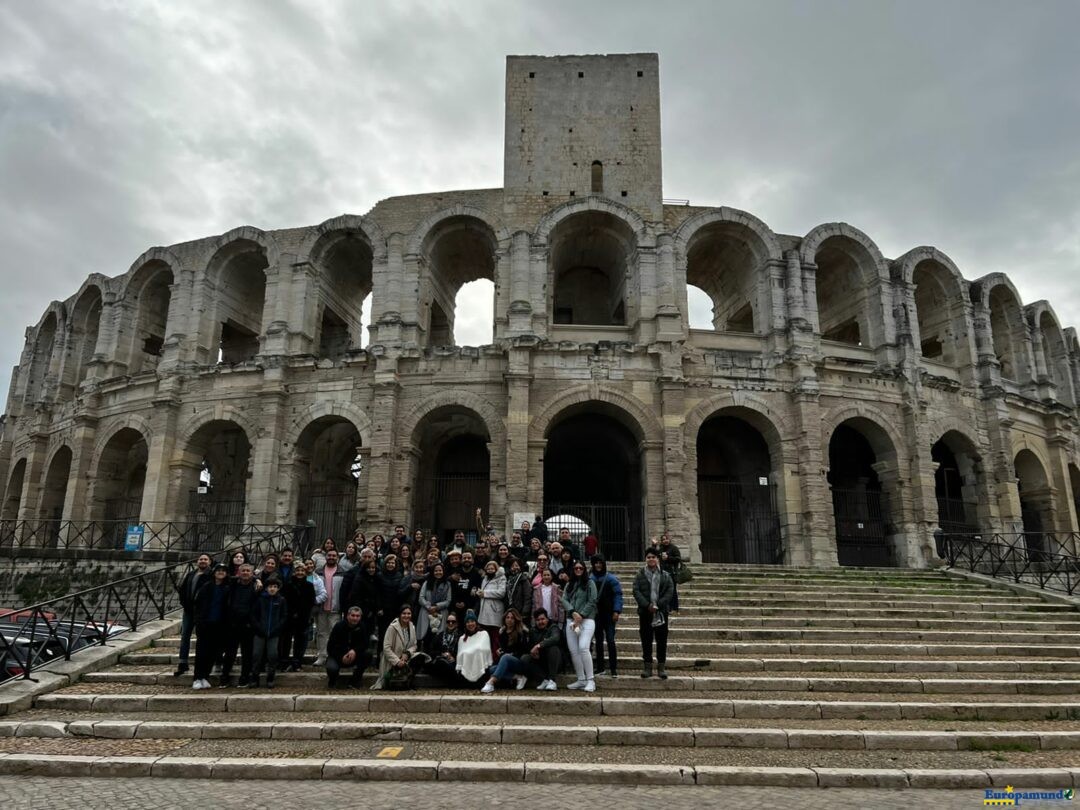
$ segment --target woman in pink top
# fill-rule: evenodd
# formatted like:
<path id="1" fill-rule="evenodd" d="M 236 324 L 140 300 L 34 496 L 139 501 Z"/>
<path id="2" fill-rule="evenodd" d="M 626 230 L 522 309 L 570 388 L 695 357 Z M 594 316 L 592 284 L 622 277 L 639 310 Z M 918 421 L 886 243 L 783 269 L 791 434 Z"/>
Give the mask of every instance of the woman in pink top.
<path id="1" fill-rule="evenodd" d="M 550 620 L 558 626 L 562 625 L 564 614 L 561 599 L 562 593 L 559 585 L 555 583 L 550 569 L 545 567 L 540 573 L 540 582 L 533 587 L 533 609 L 544 608 L 548 613 Z"/>

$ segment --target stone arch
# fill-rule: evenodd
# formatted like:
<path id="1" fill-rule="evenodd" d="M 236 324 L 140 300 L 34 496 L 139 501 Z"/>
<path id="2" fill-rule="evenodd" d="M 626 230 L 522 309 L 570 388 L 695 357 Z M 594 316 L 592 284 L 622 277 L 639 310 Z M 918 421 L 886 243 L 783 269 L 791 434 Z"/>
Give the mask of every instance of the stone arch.
<path id="1" fill-rule="evenodd" d="M 25 392 L 26 401 L 35 402 L 44 399 L 53 392 L 53 386 L 58 378 L 60 364 L 58 346 L 62 344 L 68 325 L 67 311 L 60 302 L 52 301 L 37 323 L 31 330 L 28 342 L 29 362 Z"/>
<path id="2" fill-rule="evenodd" d="M 424 398 L 410 409 L 399 422 L 400 427 L 399 434 L 403 439 L 407 437 L 411 440 L 418 426 L 425 416 L 439 408 L 458 407 L 473 411 L 487 427 L 492 444 L 500 445 L 505 443 L 505 425 L 504 418 L 488 399 L 468 391 L 455 392 L 451 391 L 443 391 Z"/>
<path id="3" fill-rule="evenodd" d="M 653 240 L 642 217 L 628 207 L 609 199 L 598 196 L 590 196 L 564 203 L 548 211 L 538 222 L 534 232 L 534 245 L 546 245 L 553 230 L 566 219 L 576 214 L 587 212 L 603 212 L 609 214 L 622 221 L 633 232 L 638 246 L 650 246 Z"/>
<path id="4" fill-rule="evenodd" d="M 92 277 L 85 281 L 74 298 L 71 308 L 69 344 L 66 349 L 62 372 L 64 384 L 70 389 L 78 386 L 86 377 L 89 365 L 95 357 L 100 332 L 104 301 L 104 286 L 97 280 Z"/>
<path id="5" fill-rule="evenodd" d="M 142 435 L 148 446 L 153 438 L 153 431 L 149 420 L 136 414 L 128 414 L 124 416 L 109 420 L 97 429 L 97 436 L 91 456 L 91 469 L 97 469 L 104 449 L 120 430 L 129 429 L 134 430 Z"/>
<path id="6" fill-rule="evenodd" d="M 688 468 L 696 467 L 696 440 L 702 426 L 712 416 L 726 410 L 737 411 L 765 437 L 775 462 L 796 463 L 798 458 L 785 449 L 793 435 L 788 419 L 774 408 L 764 399 L 746 391 L 733 390 L 712 396 L 700 402 L 686 414 L 683 426 L 684 443 L 688 456 Z"/>
<path id="7" fill-rule="evenodd" d="M 120 332 L 117 358 L 127 364 L 128 372 L 133 375 L 156 369 L 164 350 L 165 342 L 172 332 L 183 331 L 175 322 L 173 291 L 181 281 L 184 270 L 180 261 L 169 251 L 163 248 L 152 248 L 139 257 L 129 270 L 120 293 Z"/>
<path id="8" fill-rule="evenodd" d="M 375 260 L 384 261 L 387 255 L 386 237 L 380 225 L 372 217 L 344 214 L 326 220 L 311 230 L 299 247 L 296 255 L 302 260 L 314 261 L 319 252 L 318 245 L 328 236 L 341 232 L 362 234 L 370 247 Z"/>
<path id="9" fill-rule="evenodd" d="M 179 279 L 184 269 L 184 265 L 170 249 L 163 247 L 152 247 L 145 251 L 133 262 L 123 277 L 118 293 L 118 298 L 125 298 L 135 283 L 145 283 L 144 268 L 150 265 L 163 265 L 171 271 L 174 279 Z"/>
<path id="10" fill-rule="evenodd" d="M 370 446 L 372 425 L 370 418 L 364 410 L 350 402 L 319 401 L 308 406 L 289 419 L 281 445 L 283 453 L 294 446 L 302 433 L 310 424 L 321 418 L 329 416 L 339 417 L 351 423 L 356 429 L 364 446 Z"/>
<path id="11" fill-rule="evenodd" d="M 906 313 L 915 350 L 924 358 L 941 362 L 953 367 L 969 364 L 973 357 L 967 306 L 967 283 L 951 259 L 944 253 L 933 247 L 923 246 L 912 249 L 892 263 L 893 272 L 911 291 L 915 312 Z"/>
<path id="12" fill-rule="evenodd" d="M 663 429 L 659 421 L 646 404 L 635 398 L 615 390 L 606 389 L 594 384 L 584 384 L 560 389 L 559 395 L 553 398 L 532 417 L 529 427 L 529 443 L 544 441 L 554 421 L 569 408 L 595 402 L 614 406 L 629 416 L 631 420 L 627 425 L 641 442 L 663 441 Z"/>
<path id="13" fill-rule="evenodd" d="M 114 422 L 97 443 L 92 458 L 88 497 L 87 512 L 92 520 L 113 521 L 115 542 L 119 542 L 123 526 L 140 522 L 143 498 L 148 470 L 150 435 L 147 422 L 138 418 L 130 418 L 118 423 Z"/>
<path id="14" fill-rule="evenodd" d="M 266 296 L 270 277 L 277 272 L 280 259 L 278 245 L 270 234 L 249 226 L 245 226 L 230 231 L 214 240 L 209 247 L 209 257 L 204 274 L 203 293 L 210 297 L 203 309 L 211 318 L 208 331 L 212 338 L 210 349 L 211 361 L 232 364 L 250 361 L 261 351 L 267 324 Z"/>
<path id="15" fill-rule="evenodd" d="M 201 411 L 194 415 L 185 422 L 183 428 L 178 432 L 177 444 L 181 447 L 187 446 L 195 434 L 206 425 L 212 422 L 233 422 L 244 431 L 249 441 L 254 446 L 255 442 L 262 434 L 261 428 L 238 407 L 222 403 L 216 403 L 213 407 Z"/>
<path id="16" fill-rule="evenodd" d="M 1050 304 L 1045 299 L 1026 306 L 1025 312 L 1034 337 L 1038 340 L 1038 347 L 1042 354 L 1047 376 L 1054 385 L 1056 398 L 1061 402 L 1071 407 L 1076 401 L 1073 385 L 1069 348 L 1059 320 Z"/>
<path id="17" fill-rule="evenodd" d="M 221 538 L 245 522 L 251 483 L 250 478 L 254 449 L 261 430 L 235 407 L 219 403 L 213 408 L 200 412 L 189 419 L 179 432 L 171 465 L 170 495 L 171 513 L 187 516 L 187 520 L 211 523 L 217 538 Z M 204 486 L 204 464 L 209 473 L 209 486 Z"/>
<path id="18" fill-rule="evenodd" d="M 0 520 L 8 520 L 13 521 L 18 519 L 22 500 L 22 493 L 25 483 L 26 470 L 28 464 L 26 456 L 14 456 L 5 485 L 4 499 L 0 504 Z"/>
<path id="19" fill-rule="evenodd" d="M 1029 364 L 1027 347 L 1028 333 L 1023 311 L 1022 300 L 1015 286 L 1004 273 L 994 273 L 983 277 L 972 283 L 970 290 L 971 300 L 987 319 L 990 346 L 980 346 L 980 351 L 993 355 L 999 364 L 1001 377 L 1022 385 L 1028 384 L 1034 376 Z"/>
<path id="20" fill-rule="evenodd" d="M 875 348 L 892 341 L 891 317 L 892 305 L 884 300 L 885 286 L 889 282 L 888 269 L 879 249 L 867 235 L 846 223 L 832 223 L 816 227 L 805 236 L 800 247 L 800 258 L 804 265 L 814 266 L 814 299 L 817 329 L 823 339 Z"/>
<path id="21" fill-rule="evenodd" d="M 1045 452 L 1037 445 L 1024 439 L 1014 445 L 1013 471 L 1015 475 L 1025 542 L 1029 553 L 1035 554 L 1045 550 L 1045 533 L 1054 531 L 1055 525 L 1054 517 L 1056 493 L 1048 472 L 1052 467 Z"/>
<path id="22" fill-rule="evenodd" d="M 48 545 L 53 545 L 60 534 L 60 521 L 64 518 L 72 468 L 73 454 L 71 447 L 66 441 L 56 441 L 47 454 L 45 463 L 42 468 L 41 493 L 39 508 L 40 520 L 52 522 L 56 525 L 48 530 Z"/>
<path id="23" fill-rule="evenodd" d="M 964 533 L 980 531 L 991 522 L 986 475 L 979 443 L 971 434 L 970 427 L 957 418 L 947 418 L 935 422 L 929 434 L 933 440 L 931 447 L 931 461 L 934 466 L 934 500 L 936 507 L 936 525 L 946 533 Z"/>
<path id="24" fill-rule="evenodd" d="M 458 294 L 466 284 L 484 280 L 492 282 L 491 301 L 495 298 L 496 290 L 506 285 L 500 277 L 500 255 L 504 255 L 509 246 L 510 234 L 497 218 L 482 209 L 465 205 L 458 205 L 433 213 L 415 228 L 407 242 L 407 254 L 418 262 L 420 320 L 427 346 L 456 346 L 454 333 Z"/>
<path id="25" fill-rule="evenodd" d="M 701 212 L 690 217 L 681 224 L 674 234 L 674 241 L 677 254 L 684 259 L 696 235 L 709 226 L 721 223 L 729 223 L 743 227 L 756 237 L 760 261 L 773 260 L 782 261 L 783 253 L 779 241 L 774 232 L 764 222 L 748 212 L 726 206 Z"/>
<path id="26" fill-rule="evenodd" d="M 851 405 L 845 405 L 828 412 L 822 419 L 822 430 L 824 458 L 828 458 L 828 445 L 831 435 L 840 424 L 852 419 L 861 419 L 874 424 L 888 440 L 888 444 L 882 442 L 880 435 L 870 441 L 875 453 L 885 453 L 896 459 L 898 466 L 903 467 L 902 472 L 906 473 L 906 457 L 901 456 L 900 449 L 906 446 L 905 440 L 893 425 L 894 420 L 883 410 L 867 403 L 859 403 Z"/>

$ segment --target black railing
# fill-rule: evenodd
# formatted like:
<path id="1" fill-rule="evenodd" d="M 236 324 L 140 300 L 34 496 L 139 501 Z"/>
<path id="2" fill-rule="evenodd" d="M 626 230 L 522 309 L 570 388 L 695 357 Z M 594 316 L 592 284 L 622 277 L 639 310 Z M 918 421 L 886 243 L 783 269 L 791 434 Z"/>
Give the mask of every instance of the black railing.
<path id="1" fill-rule="evenodd" d="M 119 634 L 137 629 L 147 621 L 164 619 L 166 615 L 180 608 L 178 588 L 184 577 L 195 565 L 197 558 L 190 558 L 100 586 L 72 593 L 27 607 L 0 612 L 0 681 L 20 677 L 29 680 L 33 672 L 49 662 L 61 659 L 68 660 L 79 650 L 103 645 Z M 242 538 L 221 550 L 199 549 L 199 553 L 208 552 L 214 561 L 228 564 L 230 556 L 242 549 L 256 562 L 265 555 L 290 546 L 300 558 L 307 555 L 314 543 L 314 526 L 297 527 L 279 526 L 276 532 L 264 531 Z"/>
<path id="2" fill-rule="evenodd" d="M 292 531 L 291 527 L 237 523 L 216 523 L 198 520 L 190 522 L 130 522 L 118 520 L 85 521 L 29 520 L 0 520 L 0 548 L 53 549 L 124 549 L 131 527 L 141 529 L 141 549 L 149 551 L 171 551 L 190 552 L 198 550 L 217 551 L 257 539 L 277 537 L 283 530 Z"/>
<path id="3" fill-rule="evenodd" d="M 975 534 L 954 534 L 940 533 L 937 538 L 939 547 L 949 566 L 1019 583 L 1031 584 L 1047 590 L 1062 591 L 1072 596 L 1080 587 L 1080 558 L 1073 552 L 1063 553 L 1062 535 L 1023 533 Z"/>
<path id="4" fill-rule="evenodd" d="M 701 532 L 702 561 L 708 563 L 765 564 L 780 564 L 784 556 L 779 516 L 776 507 L 776 485 L 749 484 L 725 479 L 702 476 L 698 480 L 698 498 Z"/>

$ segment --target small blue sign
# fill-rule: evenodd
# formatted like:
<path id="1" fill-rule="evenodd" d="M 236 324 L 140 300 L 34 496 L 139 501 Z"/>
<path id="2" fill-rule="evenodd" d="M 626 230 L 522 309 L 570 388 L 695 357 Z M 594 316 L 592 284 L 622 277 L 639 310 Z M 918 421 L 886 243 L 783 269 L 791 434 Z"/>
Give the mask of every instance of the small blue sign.
<path id="1" fill-rule="evenodd" d="M 144 527 L 140 525 L 132 525 L 127 527 L 125 541 L 125 551 L 141 551 L 143 546 L 144 534 Z"/>

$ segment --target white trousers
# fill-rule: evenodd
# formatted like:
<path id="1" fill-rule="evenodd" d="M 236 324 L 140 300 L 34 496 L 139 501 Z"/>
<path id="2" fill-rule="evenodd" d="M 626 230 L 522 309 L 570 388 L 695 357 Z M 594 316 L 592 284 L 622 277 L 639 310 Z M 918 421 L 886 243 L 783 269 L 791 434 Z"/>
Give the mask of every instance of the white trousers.
<path id="1" fill-rule="evenodd" d="M 590 681 L 594 679 L 593 660 L 590 651 L 591 643 L 595 630 L 595 621 L 591 619 L 583 619 L 580 633 L 574 631 L 572 619 L 567 621 L 565 631 L 567 643 L 577 679 L 581 681 Z"/>

